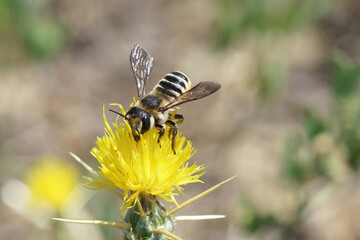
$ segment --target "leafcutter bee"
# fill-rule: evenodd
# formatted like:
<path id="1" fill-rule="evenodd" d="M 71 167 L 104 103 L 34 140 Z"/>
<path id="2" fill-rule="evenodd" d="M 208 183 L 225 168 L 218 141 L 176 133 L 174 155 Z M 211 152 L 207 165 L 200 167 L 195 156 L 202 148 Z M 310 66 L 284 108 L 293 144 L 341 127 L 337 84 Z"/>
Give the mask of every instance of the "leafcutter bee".
<path id="1" fill-rule="evenodd" d="M 141 135 L 145 134 L 148 130 L 154 127 L 159 130 L 159 135 L 158 142 L 160 145 L 160 139 L 164 136 L 166 125 L 170 128 L 169 130 L 172 137 L 172 149 L 175 155 L 175 138 L 178 132 L 178 125 L 184 121 L 184 117 L 178 113 L 173 114 L 178 105 L 200 99 L 209 95 L 220 89 L 221 85 L 218 83 L 208 81 L 200 82 L 192 88 L 190 79 L 183 72 L 176 71 L 166 74 L 150 92 L 145 95 L 145 89 L 147 85 L 154 60 L 146 50 L 139 45 L 135 45 L 132 49 L 130 55 L 130 60 L 131 66 L 135 79 L 139 99 L 136 102 L 128 111 L 125 115 L 110 109 L 110 111 L 114 112 L 122 116 L 129 124 L 131 128 L 133 136 L 136 141 L 140 140 Z"/>

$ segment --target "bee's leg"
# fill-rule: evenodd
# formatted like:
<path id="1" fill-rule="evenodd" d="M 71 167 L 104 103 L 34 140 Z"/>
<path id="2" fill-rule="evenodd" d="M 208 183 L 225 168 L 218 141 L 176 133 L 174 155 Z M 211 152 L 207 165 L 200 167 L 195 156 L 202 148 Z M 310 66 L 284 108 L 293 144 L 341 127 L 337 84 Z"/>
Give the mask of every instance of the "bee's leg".
<path id="1" fill-rule="evenodd" d="M 161 146 L 160 139 L 162 138 L 165 132 L 165 126 L 161 125 L 155 123 L 155 127 L 159 130 L 159 136 L 158 141 L 157 141 L 161 148 Z"/>
<path id="2" fill-rule="evenodd" d="M 175 114 L 173 119 L 171 120 L 174 122 L 179 125 L 179 124 L 183 123 L 184 119 L 184 116 L 179 114 Z"/>
<path id="3" fill-rule="evenodd" d="M 177 126 L 177 125 L 181 124 L 184 120 L 184 116 L 179 114 L 175 114 L 173 118 L 170 120 L 167 121 L 172 121 L 175 125 L 176 123 L 176 128 Z M 169 131 L 169 138 L 172 133 L 172 131 Z M 169 126 L 173 127 L 173 123 L 172 125 Z"/>
<path id="4" fill-rule="evenodd" d="M 135 141 L 138 142 L 140 139 L 140 133 L 138 131 L 134 130 L 132 130 L 132 133 Z"/>
<path id="5" fill-rule="evenodd" d="M 174 153 L 175 154 L 176 154 L 175 147 L 175 139 L 178 132 L 177 124 L 174 121 L 168 120 L 164 123 L 169 126 L 170 126 L 169 134 L 172 135 L 172 149 Z"/>

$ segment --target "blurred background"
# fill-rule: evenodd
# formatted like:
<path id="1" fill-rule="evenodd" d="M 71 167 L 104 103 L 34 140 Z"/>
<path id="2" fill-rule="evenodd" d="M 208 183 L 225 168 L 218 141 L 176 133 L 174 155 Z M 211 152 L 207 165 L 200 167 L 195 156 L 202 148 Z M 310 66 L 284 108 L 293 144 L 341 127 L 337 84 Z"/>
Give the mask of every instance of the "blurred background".
<path id="1" fill-rule="evenodd" d="M 184 239 L 323 239 L 360 239 L 360 64 L 360 0 L 217 0 L 181 1 L 169 0 L 139 1 L 109 0 L 105 1 L 85 0 L 0 0 L 0 184 L 1 190 L 0 215 L 0 239 L 121 239 L 121 231 L 104 227 L 63 224 L 55 224 L 50 217 L 119 221 L 121 201 L 111 194 L 88 190 L 81 185 L 81 176 L 88 174 L 69 155 L 70 150 L 94 168 L 98 165 L 90 153 L 97 136 L 102 136 L 104 132 L 102 113 L 103 104 L 118 103 L 128 106 L 137 94 L 129 62 L 129 50 L 138 42 L 156 59 L 150 80 L 148 91 L 168 72 L 178 70 L 185 72 L 195 84 L 201 81 L 214 81 L 222 84 L 221 90 L 207 98 L 182 106 L 180 112 L 186 117 L 179 129 L 193 144 L 197 151 L 191 160 L 206 166 L 207 172 L 202 178 L 205 184 L 191 184 L 184 187 L 186 195 L 176 198 L 180 203 L 221 181 L 236 174 L 237 178 L 202 200 L 182 210 L 179 215 L 202 214 L 226 214 L 226 219 L 176 223 L 176 234 Z M 71 193 L 73 199 L 66 204 L 54 203 L 45 208 L 29 196 L 39 185 L 53 182 L 67 186 L 55 188 Z M 63 168 L 66 175 L 71 175 L 71 181 L 49 179 L 55 175 L 64 180 Z M 37 166 L 45 172 L 55 172 L 49 176 L 38 176 Z M 116 115 L 107 112 L 108 119 L 114 122 Z M 40 165 L 52 161 L 57 163 L 53 166 Z"/>

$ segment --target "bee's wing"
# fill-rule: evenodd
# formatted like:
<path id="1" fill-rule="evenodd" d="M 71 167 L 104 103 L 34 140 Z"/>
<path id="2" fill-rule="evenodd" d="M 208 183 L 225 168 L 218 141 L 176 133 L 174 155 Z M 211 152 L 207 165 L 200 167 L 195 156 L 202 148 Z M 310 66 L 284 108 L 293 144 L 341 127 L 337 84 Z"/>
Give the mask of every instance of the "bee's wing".
<path id="1" fill-rule="evenodd" d="M 200 99 L 209 95 L 220 89 L 221 85 L 218 83 L 207 81 L 203 82 L 201 82 L 192 88 L 188 91 L 185 92 L 166 105 L 166 106 L 161 109 L 163 112 L 181 104 L 199 99 Z"/>
<path id="2" fill-rule="evenodd" d="M 146 50 L 139 45 L 137 43 L 132 49 L 130 55 L 130 60 L 131 66 L 135 79 L 137 88 L 138 96 L 141 97 L 145 95 L 145 89 L 148 82 L 150 73 L 153 65 L 153 60 L 154 60 Z"/>

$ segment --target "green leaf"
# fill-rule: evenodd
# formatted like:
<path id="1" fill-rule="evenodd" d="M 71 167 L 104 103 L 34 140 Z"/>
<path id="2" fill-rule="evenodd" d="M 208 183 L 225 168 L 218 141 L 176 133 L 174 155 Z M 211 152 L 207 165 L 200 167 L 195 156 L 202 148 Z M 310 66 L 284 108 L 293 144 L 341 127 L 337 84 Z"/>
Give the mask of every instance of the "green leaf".
<path id="1" fill-rule="evenodd" d="M 311 111 L 306 109 L 303 123 L 308 137 L 310 139 L 312 139 L 317 135 L 323 132 L 327 129 L 327 125 L 325 121 L 321 119 L 321 118 Z"/>
<path id="2" fill-rule="evenodd" d="M 284 159 L 283 161 L 285 174 L 289 180 L 296 183 L 300 183 L 303 179 L 303 170 L 301 166 L 299 164 L 299 155 L 298 157 L 299 140 L 295 138 L 288 141 L 286 147 Z"/>
<path id="3" fill-rule="evenodd" d="M 242 219 L 241 221 L 244 228 L 249 232 L 253 233 L 263 228 L 276 223 L 276 217 L 271 214 L 264 214 L 259 212 L 255 207 L 249 197 L 243 197 L 242 196 L 241 203 L 246 210 L 247 212 L 247 219 Z"/>
<path id="4" fill-rule="evenodd" d="M 360 66 L 351 61 L 349 57 L 344 54 L 340 52 L 336 52 L 334 57 L 332 73 L 332 89 L 336 97 L 346 97 L 354 93 L 358 90 L 359 86 L 360 78 Z"/>
<path id="5" fill-rule="evenodd" d="M 348 159 L 347 157 L 348 163 L 353 170 L 357 170 L 359 168 L 360 162 L 360 137 L 358 133 L 359 132 L 354 129 L 347 129 L 349 130 L 345 130 L 344 134 L 346 146 L 348 150 Z"/>
<path id="6" fill-rule="evenodd" d="M 24 26 L 23 35 L 25 44 L 28 49 L 35 57 L 40 58 L 45 58 L 53 55 L 60 50 L 64 43 L 65 39 L 65 33 L 63 29 L 57 24 L 48 20 L 40 19 L 29 20 L 29 23 Z"/>

